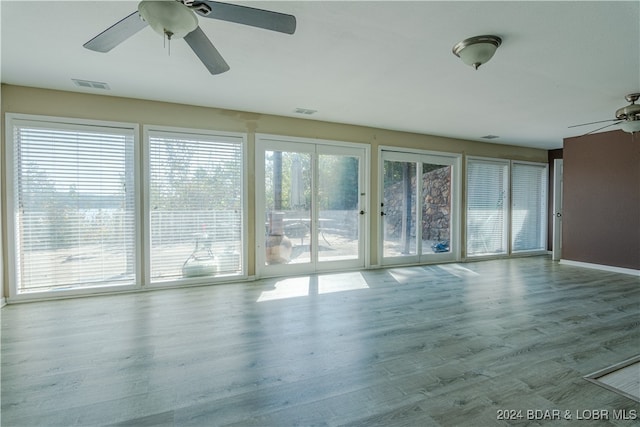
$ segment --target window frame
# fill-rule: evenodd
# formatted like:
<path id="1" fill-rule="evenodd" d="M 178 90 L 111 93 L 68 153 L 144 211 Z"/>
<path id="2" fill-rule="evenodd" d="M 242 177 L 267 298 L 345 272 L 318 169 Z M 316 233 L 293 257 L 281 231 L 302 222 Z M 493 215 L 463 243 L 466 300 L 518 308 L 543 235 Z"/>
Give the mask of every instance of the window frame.
<path id="1" fill-rule="evenodd" d="M 5 269 L 9 282 L 7 300 L 14 302 L 55 299 L 98 294 L 107 294 L 210 283 L 248 280 L 249 237 L 248 232 L 249 215 L 248 210 L 248 151 L 247 134 L 242 132 L 232 132 L 154 125 L 143 125 L 135 123 L 14 113 L 5 113 L 5 148 L 3 161 L 6 193 L 6 202 L 3 207 L 7 217 L 6 252 L 7 262 Z M 17 261 L 20 256 L 17 252 L 17 215 L 15 167 L 16 143 L 14 139 L 14 127 L 21 125 L 29 126 L 29 123 L 40 126 L 48 124 L 55 126 L 82 130 L 88 127 L 120 129 L 131 134 L 133 141 L 134 217 L 134 239 L 135 269 L 133 283 L 112 285 L 107 284 L 94 287 L 80 287 L 72 289 L 54 289 L 20 293 L 17 280 Z M 242 214 L 241 224 L 242 258 L 240 274 L 223 274 L 215 276 L 152 282 L 150 274 L 151 270 L 150 221 L 150 178 L 149 135 L 150 131 L 177 135 L 213 137 L 240 143 L 242 157 L 241 174 L 241 192 Z"/>
<path id="2" fill-rule="evenodd" d="M 549 208 L 548 203 L 547 196 L 542 198 L 543 203 L 542 222 L 542 249 L 514 250 L 513 247 L 513 164 L 540 166 L 545 168 L 546 185 L 543 189 L 547 195 L 548 191 L 548 164 L 543 162 L 533 162 L 518 160 L 477 156 L 465 156 L 465 177 L 464 181 L 465 185 L 464 195 L 465 201 L 465 223 L 464 227 L 465 233 L 464 240 L 465 256 L 465 260 L 474 260 L 498 258 L 505 258 L 515 256 L 522 256 L 539 255 L 547 253 L 546 247 L 547 243 L 547 217 Z M 506 178 L 508 182 L 504 203 L 507 208 L 503 227 L 506 234 L 506 248 L 504 252 L 493 254 L 469 254 L 467 249 L 469 240 L 468 229 L 469 188 L 468 184 L 469 176 L 469 163 L 474 161 L 498 164 L 503 165 L 507 167 Z"/>
<path id="3" fill-rule="evenodd" d="M 254 146 L 255 178 L 254 189 L 260 188 L 259 179 L 265 179 L 265 153 L 268 149 L 281 150 L 287 150 L 291 148 L 292 144 L 297 146 L 301 151 L 311 153 L 314 162 L 312 180 L 317 180 L 318 174 L 316 165 L 317 157 L 329 148 L 340 154 L 351 154 L 353 150 L 362 150 L 361 178 L 360 207 L 364 213 L 361 217 L 362 231 L 361 239 L 362 265 L 356 266 L 354 260 L 330 262 L 334 265 L 323 269 L 323 263 L 314 262 L 297 265 L 293 264 L 285 264 L 292 268 L 274 265 L 266 266 L 265 243 L 261 237 L 267 233 L 264 218 L 260 214 L 266 205 L 265 194 L 256 190 L 254 196 L 254 216 L 255 238 L 253 242 L 255 253 L 255 278 L 276 277 L 285 275 L 308 274 L 345 269 L 361 268 L 366 269 L 370 268 L 371 250 L 369 242 L 371 238 L 370 229 L 370 216 L 367 211 L 370 204 L 370 181 L 371 149 L 370 145 L 358 142 L 301 137 L 262 133 L 256 133 Z M 318 214 L 317 205 L 315 199 L 312 203 L 316 217 Z M 313 235 L 318 230 L 313 229 Z M 316 197 L 315 191 L 312 197 Z"/>
<path id="4" fill-rule="evenodd" d="M 142 142 L 142 163 L 143 185 L 144 190 L 142 200 L 143 248 L 144 288 L 164 288 L 246 280 L 248 276 L 248 248 L 249 244 L 248 237 L 248 170 L 247 139 L 246 133 L 221 131 L 154 125 L 143 125 L 142 130 L 143 135 Z M 187 136 L 195 138 L 199 136 L 219 138 L 240 144 L 242 153 L 241 188 L 242 193 L 241 198 L 242 207 L 241 232 L 242 249 L 241 258 L 241 271 L 237 274 L 227 274 L 157 281 L 152 280 L 151 271 L 151 210 L 150 191 L 151 187 L 150 142 L 150 134 L 155 133 L 164 133 L 168 136 Z"/>
<path id="5" fill-rule="evenodd" d="M 435 263 L 460 261 L 463 249 L 463 224 L 462 219 L 464 182 L 462 169 L 463 155 L 459 153 L 445 152 L 380 145 L 378 149 L 378 202 L 376 208 L 376 215 L 378 239 L 377 247 L 378 255 L 378 264 L 387 267 L 397 265 L 411 265 L 414 261 L 416 265 Z M 409 155 L 414 157 L 416 163 L 422 163 L 426 161 L 452 167 L 451 182 L 451 189 L 453 193 L 451 200 L 451 213 L 450 217 L 451 237 L 450 242 L 451 252 L 436 254 L 423 253 L 408 257 L 384 257 L 384 217 L 381 213 L 385 210 L 381 204 L 384 199 L 384 162 L 388 160 L 397 161 L 406 161 Z M 421 208 L 418 213 L 419 221 L 422 221 Z"/>
<path id="6" fill-rule="evenodd" d="M 465 201 L 465 226 L 464 224 L 465 240 L 464 244 L 465 252 L 465 259 L 487 259 L 505 257 L 511 255 L 511 250 L 510 246 L 511 240 L 510 235 L 511 227 L 511 223 L 510 219 L 511 215 L 511 161 L 507 159 L 496 158 L 476 156 L 466 156 L 465 161 L 465 189 L 464 193 Z M 499 165 L 506 168 L 505 177 L 507 181 L 503 204 L 505 206 L 503 223 L 502 227 L 504 235 L 503 239 L 504 251 L 498 253 L 478 254 L 469 254 L 468 248 L 469 240 L 469 167 L 470 162 L 477 162 L 481 163 Z"/>
<path id="7" fill-rule="evenodd" d="M 22 301 L 40 299 L 47 299 L 135 290 L 142 288 L 142 264 L 141 226 L 139 221 L 141 208 L 139 201 L 141 180 L 137 166 L 140 161 L 139 125 L 135 123 L 80 119 L 15 113 L 5 113 L 5 168 L 6 188 L 7 254 L 7 263 L 6 268 L 9 281 L 8 289 L 9 293 L 8 298 L 13 301 Z M 53 289 L 34 292 L 19 292 L 17 262 L 19 255 L 17 241 L 18 237 L 16 228 L 18 209 L 16 202 L 15 158 L 17 142 L 14 138 L 14 128 L 22 124 L 27 125 L 31 124 L 40 126 L 48 124 L 55 127 L 67 127 L 71 130 L 78 128 L 112 128 L 130 131 L 133 141 L 134 217 L 134 243 L 135 263 L 134 278 L 132 284 L 106 285 L 91 287 L 80 287 L 72 289 Z"/>

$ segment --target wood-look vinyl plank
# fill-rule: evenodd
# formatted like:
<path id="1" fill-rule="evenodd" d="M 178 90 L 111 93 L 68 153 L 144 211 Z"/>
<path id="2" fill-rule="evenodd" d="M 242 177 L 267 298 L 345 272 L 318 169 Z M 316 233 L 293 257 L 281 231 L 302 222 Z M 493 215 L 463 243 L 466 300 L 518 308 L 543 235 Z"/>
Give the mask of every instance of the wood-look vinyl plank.
<path id="1" fill-rule="evenodd" d="M 136 419 L 133 419 L 108 425 L 107 427 L 170 427 L 175 426 L 174 411 L 167 411 L 161 413 L 144 416 Z"/>
<path id="2" fill-rule="evenodd" d="M 440 426 L 456 426 L 474 423 L 476 425 L 505 425 L 505 423 L 498 420 L 495 408 L 487 397 L 478 393 L 478 389 L 473 387 L 468 390 L 459 390 L 448 394 L 444 394 L 423 400 L 421 406 Z"/>
<path id="3" fill-rule="evenodd" d="M 310 400 L 305 403 L 294 405 L 289 400 L 285 404 L 260 413 L 252 413 L 256 407 L 247 408 L 246 413 L 252 415 L 244 419 L 239 419 L 230 425 L 330 425 L 341 425 L 362 418 L 364 414 L 370 414 L 376 412 L 385 413 L 407 405 L 421 401 L 425 397 L 421 395 L 408 395 L 393 387 L 387 387 L 375 381 L 369 387 L 343 392 L 335 392 L 325 398 Z M 219 413 L 209 420 L 217 422 L 221 418 Z M 199 422 L 193 425 L 204 425 Z M 270 396 L 262 396 L 268 400 Z"/>
<path id="4" fill-rule="evenodd" d="M 640 410 L 639 404 L 588 382 L 582 376 L 637 354 L 640 340 L 640 280 L 632 276 L 559 265 L 543 257 L 395 268 L 350 273 L 300 277 L 286 283 L 303 286 L 306 295 L 258 302 L 261 297 L 282 285 L 284 279 L 269 279 L 252 282 L 12 305 L 2 308 L 2 426 L 173 426 L 279 426 L 348 425 L 423 426 L 546 425 L 543 421 L 523 419 L 506 423 L 495 418 L 499 409 L 612 409 Z M 332 289 L 349 288 L 352 280 L 363 280 L 369 288 L 322 294 L 317 291 L 330 279 Z M 580 425 L 624 425 L 621 420 L 582 421 Z M 556 420 L 553 425 L 573 425 L 565 420 Z"/>
<path id="5" fill-rule="evenodd" d="M 155 414 L 166 412 L 168 407 L 174 407 L 175 401 L 171 393 L 157 391 L 152 393 L 128 394 L 124 397 L 116 397 L 107 393 L 103 394 L 100 402 L 86 402 L 82 398 L 71 401 L 66 400 L 65 396 L 48 398 L 57 400 L 59 406 L 54 409 L 40 409 L 36 402 L 30 401 L 28 405 L 21 406 L 18 414 L 12 414 L 3 407 L 2 426 L 31 427 L 39 426 L 48 427 L 87 426 L 97 426 L 116 423 L 125 423 L 131 420 L 142 418 Z"/>
<path id="6" fill-rule="evenodd" d="M 364 427 L 389 426 L 404 427 L 427 426 L 434 426 L 438 424 L 419 403 L 412 403 L 384 412 L 379 412 L 374 415 L 366 416 L 361 419 L 340 425 L 346 427 Z"/>

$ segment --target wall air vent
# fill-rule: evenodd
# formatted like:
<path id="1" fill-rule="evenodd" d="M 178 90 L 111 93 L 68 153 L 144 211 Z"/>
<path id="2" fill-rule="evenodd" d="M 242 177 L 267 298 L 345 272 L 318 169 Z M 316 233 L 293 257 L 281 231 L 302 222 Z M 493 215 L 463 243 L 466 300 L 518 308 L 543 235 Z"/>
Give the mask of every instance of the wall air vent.
<path id="1" fill-rule="evenodd" d="M 76 79 L 72 79 L 73 83 L 77 86 L 83 88 L 97 89 L 106 90 L 110 90 L 110 86 L 106 83 L 86 80 Z"/>
<path id="2" fill-rule="evenodd" d="M 310 115 L 311 115 L 317 112 L 317 110 L 308 109 L 302 108 L 297 108 L 293 111 L 297 114 Z"/>
<path id="3" fill-rule="evenodd" d="M 487 140 L 496 139 L 500 137 L 496 135 L 491 135 L 491 134 L 489 135 L 483 136 L 480 138 L 485 139 L 489 139 Z"/>

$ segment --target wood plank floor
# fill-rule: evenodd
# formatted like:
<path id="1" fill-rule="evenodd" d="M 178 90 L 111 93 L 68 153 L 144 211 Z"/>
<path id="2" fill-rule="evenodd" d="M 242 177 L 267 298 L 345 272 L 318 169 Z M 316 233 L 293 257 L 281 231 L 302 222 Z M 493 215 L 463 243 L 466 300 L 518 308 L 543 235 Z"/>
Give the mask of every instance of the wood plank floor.
<path id="1" fill-rule="evenodd" d="M 560 265 L 543 256 L 445 265 L 386 269 L 151 292 L 10 305 L 2 309 L 2 355 L 1 422 L 2 426 L 361 426 L 624 425 L 637 425 L 639 420 L 619 420 L 640 415 L 638 403 L 584 380 L 583 376 L 640 353 L 640 281 L 639 277 Z M 561 410 L 561 420 L 538 420 L 545 410 Z M 589 418 L 594 411 L 606 411 L 608 419 L 575 421 L 578 417 Z M 510 420 L 498 420 L 505 410 L 522 411 L 521 417 Z"/>

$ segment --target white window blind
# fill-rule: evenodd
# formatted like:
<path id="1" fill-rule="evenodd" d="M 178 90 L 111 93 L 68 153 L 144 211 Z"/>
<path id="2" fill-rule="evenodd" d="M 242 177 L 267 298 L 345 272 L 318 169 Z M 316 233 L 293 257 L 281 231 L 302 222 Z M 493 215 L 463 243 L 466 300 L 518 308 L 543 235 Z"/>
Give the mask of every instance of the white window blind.
<path id="1" fill-rule="evenodd" d="M 512 227 L 511 234 L 513 251 L 537 251 L 546 250 L 546 219 L 547 197 L 547 165 L 537 164 L 520 163 L 514 162 L 512 166 Z"/>
<path id="2" fill-rule="evenodd" d="M 506 161 L 478 159 L 468 159 L 467 166 L 467 215 L 466 222 L 467 256 L 475 256 L 503 254 L 507 253 L 508 233 L 508 202 L 509 180 L 509 163 Z"/>
<path id="3" fill-rule="evenodd" d="M 149 153 L 150 259 L 150 274 L 152 282 L 156 282 L 205 276 L 238 274 L 242 272 L 243 234 L 243 139 L 239 137 L 193 134 L 148 130 Z"/>
<path id="4" fill-rule="evenodd" d="M 135 283 L 135 236 L 134 129 L 20 120 L 13 120 L 13 171 L 15 262 L 18 293 L 48 290 L 131 284 Z"/>

